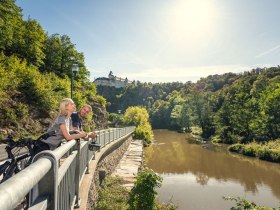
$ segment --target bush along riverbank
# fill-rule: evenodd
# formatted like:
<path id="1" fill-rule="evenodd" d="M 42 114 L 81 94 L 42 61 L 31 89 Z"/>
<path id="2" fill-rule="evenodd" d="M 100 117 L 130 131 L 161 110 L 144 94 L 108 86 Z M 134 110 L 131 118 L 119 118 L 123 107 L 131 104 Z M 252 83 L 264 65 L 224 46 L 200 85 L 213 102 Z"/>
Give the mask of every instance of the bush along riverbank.
<path id="1" fill-rule="evenodd" d="M 248 156 L 254 157 L 258 157 L 259 159 L 268 161 L 273 162 L 280 163 L 280 139 L 277 139 L 277 140 L 261 143 L 254 142 L 247 144 L 241 144 L 239 143 L 231 145 L 228 149 L 229 151 L 239 153 Z"/>

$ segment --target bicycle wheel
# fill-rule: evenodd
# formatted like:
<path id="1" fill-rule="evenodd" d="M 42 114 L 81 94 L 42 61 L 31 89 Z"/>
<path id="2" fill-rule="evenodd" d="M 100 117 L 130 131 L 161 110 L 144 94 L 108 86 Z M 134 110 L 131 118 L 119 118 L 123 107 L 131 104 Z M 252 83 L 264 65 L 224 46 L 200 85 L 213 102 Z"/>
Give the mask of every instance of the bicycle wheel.
<path id="1" fill-rule="evenodd" d="M 17 164 L 15 163 L 17 162 L 11 162 L 6 168 L 2 175 L 3 175 L 2 179 L 0 183 L 2 183 L 11 177 L 12 177 L 15 172 L 18 168 Z"/>
<path id="2" fill-rule="evenodd" d="M 9 161 L 4 161 L 6 162 L 1 165 L 0 166 L 0 183 L 2 183 L 2 178 L 3 180 L 4 175 L 3 175 L 9 166 L 11 162 Z"/>

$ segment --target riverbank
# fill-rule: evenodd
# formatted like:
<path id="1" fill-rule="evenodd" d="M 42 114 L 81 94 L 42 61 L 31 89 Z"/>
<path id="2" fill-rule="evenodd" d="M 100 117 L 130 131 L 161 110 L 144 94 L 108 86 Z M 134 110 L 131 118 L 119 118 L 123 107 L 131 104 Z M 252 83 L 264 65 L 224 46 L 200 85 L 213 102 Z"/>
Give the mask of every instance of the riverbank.
<path id="1" fill-rule="evenodd" d="M 267 160 L 265 161 L 280 163 L 280 139 L 276 140 L 263 143 L 251 142 L 253 143 L 245 144 L 234 144 L 230 146 L 229 146 L 228 150 L 232 152 L 234 152 L 242 154 L 246 156 L 257 157 L 262 160 Z"/>
<path id="2" fill-rule="evenodd" d="M 245 156 L 254 157 L 270 162 L 280 163 L 280 139 L 274 139 L 276 140 L 272 140 L 263 142 L 258 142 L 254 141 L 246 144 L 240 143 L 232 144 L 228 146 L 228 151 L 237 153 L 241 154 Z M 200 144 L 208 143 L 206 142 L 209 140 L 205 140 L 200 136 L 202 135 L 202 131 L 200 128 L 196 127 L 192 127 L 192 132 L 190 133 L 186 133 L 186 137 L 191 141 L 194 141 Z M 213 137 L 211 140 L 212 143 L 218 145 L 223 142 L 221 139 Z"/>
<path id="3" fill-rule="evenodd" d="M 143 141 L 141 140 L 133 140 L 117 166 L 115 170 L 112 174 L 112 176 L 118 176 L 122 178 L 123 180 L 123 184 L 122 184 L 126 189 L 131 190 L 134 185 L 138 171 L 141 166 L 143 162 Z"/>

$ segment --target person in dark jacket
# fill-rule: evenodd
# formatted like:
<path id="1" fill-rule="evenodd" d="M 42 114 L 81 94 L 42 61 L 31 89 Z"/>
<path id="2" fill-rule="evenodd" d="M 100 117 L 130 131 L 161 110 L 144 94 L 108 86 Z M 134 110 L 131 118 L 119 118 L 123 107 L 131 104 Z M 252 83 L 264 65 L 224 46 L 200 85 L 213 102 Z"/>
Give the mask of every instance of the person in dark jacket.
<path id="1" fill-rule="evenodd" d="M 73 112 L 71 116 L 72 126 L 72 130 L 74 130 L 78 131 L 83 132 L 82 122 L 83 118 L 86 118 L 92 111 L 92 107 L 90 105 L 84 104 L 86 105 L 83 105 L 79 111 L 80 112 Z M 95 132 L 90 132 L 88 136 L 90 138 L 95 138 L 96 136 Z"/>

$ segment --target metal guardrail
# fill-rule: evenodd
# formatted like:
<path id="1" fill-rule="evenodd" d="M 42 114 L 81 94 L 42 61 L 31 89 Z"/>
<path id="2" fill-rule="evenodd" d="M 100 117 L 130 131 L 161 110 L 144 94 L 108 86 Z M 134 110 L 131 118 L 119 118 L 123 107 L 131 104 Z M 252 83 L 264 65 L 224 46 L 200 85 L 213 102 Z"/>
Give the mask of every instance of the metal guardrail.
<path id="1" fill-rule="evenodd" d="M 53 151 L 43 151 L 35 156 L 32 164 L 0 185 L 0 210 L 10 210 L 15 208 L 25 197 L 29 192 L 29 202 L 30 210 L 40 209 L 65 210 L 73 209 L 79 206 L 79 190 L 81 182 L 85 173 L 87 173 L 89 163 L 95 157 L 95 153 L 99 151 L 99 149 L 116 140 L 122 137 L 128 136 L 135 131 L 135 127 L 126 127 L 122 128 L 114 128 L 97 131 L 97 137 L 88 141 L 69 141 Z M 93 150 L 89 150 L 89 144 L 91 144 L 95 141 L 96 146 Z"/>

